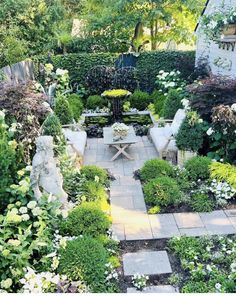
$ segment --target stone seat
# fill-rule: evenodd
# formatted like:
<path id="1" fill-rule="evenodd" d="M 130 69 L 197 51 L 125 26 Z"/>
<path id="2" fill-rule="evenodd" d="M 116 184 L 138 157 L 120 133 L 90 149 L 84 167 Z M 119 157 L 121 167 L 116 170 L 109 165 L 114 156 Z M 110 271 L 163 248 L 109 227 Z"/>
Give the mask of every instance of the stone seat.
<path id="1" fill-rule="evenodd" d="M 87 133 L 84 131 L 78 130 L 80 131 L 74 131 L 69 128 L 63 128 L 63 132 L 67 141 L 67 144 L 71 146 L 76 153 L 76 154 L 82 158 L 83 158 L 85 150 L 87 139 Z"/>

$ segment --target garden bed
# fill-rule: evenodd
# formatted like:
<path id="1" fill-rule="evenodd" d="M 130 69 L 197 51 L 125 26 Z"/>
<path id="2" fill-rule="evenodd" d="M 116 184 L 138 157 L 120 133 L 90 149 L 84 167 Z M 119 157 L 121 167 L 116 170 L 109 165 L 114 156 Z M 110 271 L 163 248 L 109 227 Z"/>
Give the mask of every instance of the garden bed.
<path id="1" fill-rule="evenodd" d="M 102 138 L 103 136 L 103 127 L 105 127 L 109 126 L 113 123 L 112 118 L 112 116 L 108 113 L 100 113 L 102 114 L 96 113 L 87 113 L 89 114 L 84 114 L 85 119 L 84 122 L 84 126 L 87 133 L 88 137 L 95 137 Z M 135 132 L 137 136 L 142 136 L 147 135 L 149 129 L 153 124 L 153 120 L 150 114 L 151 113 L 147 111 L 143 111 L 141 112 L 137 112 L 133 113 L 131 112 L 123 113 L 122 115 L 121 122 L 125 123 L 127 125 L 132 125 L 134 128 Z"/>
<path id="2" fill-rule="evenodd" d="M 179 288 L 180 292 L 192 293 L 223 292 L 236 292 L 236 287 L 234 283 L 236 272 L 236 252 L 235 250 L 236 238 L 235 234 L 222 237 L 218 236 L 197 238 L 186 237 L 178 238 L 142 241 L 137 241 L 129 242 L 125 241 L 120 243 L 120 256 L 131 252 L 136 252 L 141 250 L 154 251 L 167 251 L 171 266 L 173 271 L 171 275 L 167 274 L 150 276 L 148 282 L 148 286 L 153 285 L 172 285 Z M 127 288 L 132 286 L 132 282 L 131 277 L 124 277 L 124 274 L 120 280 L 120 287 L 122 292 L 126 292 Z M 228 253 L 227 257 L 223 254 Z"/>

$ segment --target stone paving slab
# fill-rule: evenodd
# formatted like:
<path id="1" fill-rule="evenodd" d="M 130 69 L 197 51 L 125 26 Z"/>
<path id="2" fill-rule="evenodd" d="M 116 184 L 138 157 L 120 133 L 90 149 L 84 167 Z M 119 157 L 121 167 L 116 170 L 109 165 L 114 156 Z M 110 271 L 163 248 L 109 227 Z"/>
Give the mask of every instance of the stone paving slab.
<path id="1" fill-rule="evenodd" d="M 236 209 L 231 209 L 227 210 L 224 210 L 225 214 L 229 217 L 236 217 Z"/>
<path id="2" fill-rule="evenodd" d="M 139 273 L 139 274 L 152 275 L 167 274 L 172 272 L 172 271 L 169 259 L 166 251 L 140 251 L 136 253 L 127 253 L 123 255 L 123 259 L 124 275 L 127 276 L 133 275 Z"/>
<path id="3" fill-rule="evenodd" d="M 153 236 L 155 239 L 162 238 L 169 238 L 175 236 L 180 236 L 180 233 L 173 215 L 171 214 L 159 214 L 157 215 L 149 215 L 149 220 L 151 225 Z"/>
<path id="4" fill-rule="evenodd" d="M 137 289 L 133 287 L 131 288 L 127 288 L 127 293 L 178 293 L 178 289 L 170 285 L 161 285 L 159 286 L 151 286 L 145 287 L 142 291 L 138 290 Z"/>
<path id="5" fill-rule="evenodd" d="M 185 228 L 204 227 L 204 225 L 201 219 L 199 214 L 197 213 L 174 213 L 174 217 L 176 221 L 178 228 Z"/>
<path id="6" fill-rule="evenodd" d="M 235 233 L 235 229 L 228 218 L 222 210 L 218 210 L 220 211 L 216 211 L 208 213 L 200 213 L 200 216 L 209 234 L 214 235 L 218 235 L 231 234 Z"/>
<path id="7" fill-rule="evenodd" d="M 125 226 L 125 239 L 130 241 L 135 240 L 148 240 L 153 239 L 153 236 L 151 228 L 149 223 L 141 223 L 135 222 L 137 223 L 125 223 L 124 228 Z"/>
<path id="8" fill-rule="evenodd" d="M 112 227 L 112 233 L 114 237 L 121 241 L 121 240 L 125 240 L 125 234 L 124 225 L 122 224 L 114 224 L 113 222 Z"/>
<path id="9" fill-rule="evenodd" d="M 209 234 L 206 228 L 204 227 L 199 227 L 201 228 L 194 227 L 196 228 L 181 228 L 179 229 L 181 236 L 187 235 L 185 236 L 191 236 L 195 237 L 208 235 Z"/>

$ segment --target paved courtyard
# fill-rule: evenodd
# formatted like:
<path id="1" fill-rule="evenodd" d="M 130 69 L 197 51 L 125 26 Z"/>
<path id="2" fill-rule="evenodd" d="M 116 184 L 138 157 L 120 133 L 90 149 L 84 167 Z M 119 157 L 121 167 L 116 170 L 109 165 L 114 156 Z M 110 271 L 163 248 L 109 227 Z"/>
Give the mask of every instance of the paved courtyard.
<path id="1" fill-rule="evenodd" d="M 94 164 L 110 170 L 116 179 L 111 185 L 110 195 L 111 203 L 111 213 L 113 221 L 113 233 L 121 240 L 142 240 L 167 238 L 184 235 L 193 236 L 220 234 L 220 235 L 236 233 L 236 210 L 229 210 L 225 211 L 221 210 L 208 213 L 183 213 L 165 214 L 149 215 L 147 212 L 141 185 L 140 181 L 133 178 L 133 171 L 141 168 L 146 160 L 159 157 L 153 145 L 146 136 L 144 137 L 138 137 L 138 142 L 130 147 L 126 150 L 133 156 L 134 160 L 127 160 L 124 156 L 120 156 L 114 161 L 110 161 L 116 152 L 115 148 L 105 146 L 102 139 L 93 138 L 88 140 L 84 160 L 84 164 Z"/>

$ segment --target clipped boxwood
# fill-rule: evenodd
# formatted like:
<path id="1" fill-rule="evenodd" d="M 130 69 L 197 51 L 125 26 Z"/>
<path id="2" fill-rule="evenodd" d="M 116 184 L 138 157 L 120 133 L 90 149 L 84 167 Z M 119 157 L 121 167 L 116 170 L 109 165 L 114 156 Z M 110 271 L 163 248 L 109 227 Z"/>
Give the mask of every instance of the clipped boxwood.
<path id="1" fill-rule="evenodd" d="M 128 99 L 131 105 L 131 108 L 135 108 L 139 110 L 145 110 L 152 101 L 150 95 L 148 93 L 138 90 L 136 90 Z"/>
<path id="2" fill-rule="evenodd" d="M 93 181 L 86 181 L 81 185 L 80 190 L 82 200 L 89 202 L 90 201 L 101 201 L 107 199 L 107 194 L 105 190 L 103 185 L 97 182 Z"/>
<path id="3" fill-rule="evenodd" d="M 61 96 L 56 99 L 56 104 L 54 110 L 55 113 L 59 119 L 61 124 L 64 125 L 70 124 L 73 123 L 73 113 L 70 105 L 66 98 L 62 96 Z"/>
<path id="4" fill-rule="evenodd" d="M 161 176 L 173 176 L 174 174 L 174 169 L 167 161 L 159 159 L 152 159 L 147 161 L 146 161 L 144 165 L 140 171 L 140 177 L 143 182 L 146 182 Z"/>
<path id="5" fill-rule="evenodd" d="M 80 171 L 82 175 L 87 179 L 85 180 L 91 181 L 95 181 L 96 176 L 97 177 L 99 178 L 99 182 L 104 185 L 108 185 L 109 181 L 108 174 L 106 170 L 102 169 L 102 168 L 95 165 L 85 165 L 87 166 L 83 166 Z"/>
<path id="6" fill-rule="evenodd" d="M 83 281 L 91 288 L 92 292 L 105 292 L 106 289 L 105 284 L 105 273 L 106 267 L 105 265 L 108 261 L 108 255 L 106 250 L 101 243 L 97 240 L 90 237 L 84 236 L 83 238 L 79 238 L 74 240 L 68 241 L 66 248 L 59 249 L 60 261 L 58 269 L 59 274 L 65 274 L 70 279 L 74 281 L 81 280 Z"/>
<path id="7" fill-rule="evenodd" d="M 97 204 L 93 202 L 86 202 L 78 206 L 71 211 L 68 216 L 67 219 L 62 221 L 60 225 L 60 232 L 65 235 L 75 236 L 84 235 L 88 235 L 94 237 L 101 235 L 106 233 L 110 226 L 110 221 L 108 216 L 101 210 Z"/>
<path id="8" fill-rule="evenodd" d="M 68 99 L 69 105 L 72 111 L 74 119 L 77 121 L 80 117 L 83 111 L 84 106 L 83 105 L 82 101 L 79 95 L 75 94 L 72 94 L 68 96 Z"/>
<path id="9" fill-rule="evenodd" d="M 146 201 L 148 205 L 155 206 L 163 206 L 165 207 L 178 204 L 181 200 L 182 195 L 177 183 L 174 179 L 173 179 L 169 177 L 163 176 L 152 180 L 144 185 L 144 191 L 145 201 Z"/>
<path id="10" fill-rule="evenodd" d="M 99 95 L 92 95 L 88 97 L 86 104 L 87 109 L 93 109 L 93 110 L 97 108 L 97 107 L 102 108 L 106 106 L 107 104 L 106 100 L 101 96 Z"/>
<path id="11" fill-rule="evenodd" d="M 210 166 L 212 162 L 212 161 L 210 158 L 202 156 L 197 156 L 195 157 L 194 157 L 185 162 L 184 167 L 186 169 L 189 179 L 193 181 L 197 181 L 198 179 L 205 180 L 209 179 L 210 175 Z"/>
<path id="12" fill-rule="evenodd" d="M 174 89 L 170 89 L 168 93 L 165 101 L 163 105 L 163 114 L 164 118 L 169 119 L 173 119 L 178 109 L 182 109 L 183 107 L 181 100 L 185 98 L 185 94 L 182 90 Z"/>

